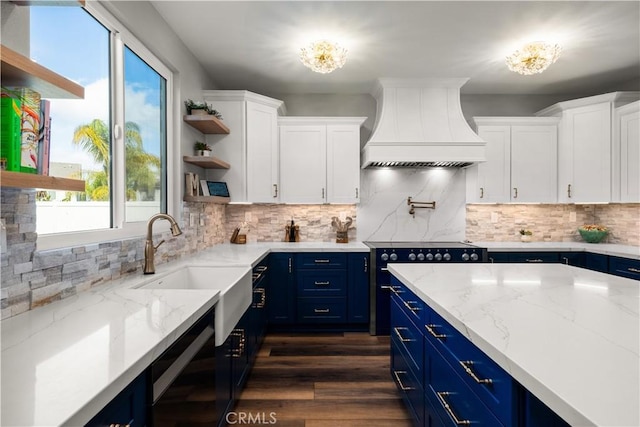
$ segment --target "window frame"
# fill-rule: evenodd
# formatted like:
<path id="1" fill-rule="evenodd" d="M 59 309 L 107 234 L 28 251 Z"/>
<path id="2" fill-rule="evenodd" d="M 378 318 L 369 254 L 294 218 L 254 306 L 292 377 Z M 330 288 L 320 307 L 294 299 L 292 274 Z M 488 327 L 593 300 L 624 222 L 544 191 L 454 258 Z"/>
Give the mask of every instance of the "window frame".
<path id="1" fill-rule="evenodd" d="M 111 228 L 38 235 L 37 242 L 38 250 L 56 249 L 138 237 L 146 235 L 147 221 L 125 222 L 126 190 L 124 144 L 124 95 L 125 91 L 124 72 L 124 50 L 126 46 L 143 60 L 166 80 L 166 100 L 165 104 L 166 124 L 166 192 L 165 196 L 167 213 L 175 217 L 178 222 L 182 222 L 179 216 L 180 205 L 178 200 L 179 190 L 177 185 L 179 169 L 178 159 L 181 147 L 171 143 L 175 138 L 176 110 L 174 100 L 174 72 L 164 63 L 122 24 L 102 6 L 94 2 L 88 2 L 83 8 L 110 32 L 110 75 L 111 79 L 110 100 L 112 150 L 111 155 Z"/>

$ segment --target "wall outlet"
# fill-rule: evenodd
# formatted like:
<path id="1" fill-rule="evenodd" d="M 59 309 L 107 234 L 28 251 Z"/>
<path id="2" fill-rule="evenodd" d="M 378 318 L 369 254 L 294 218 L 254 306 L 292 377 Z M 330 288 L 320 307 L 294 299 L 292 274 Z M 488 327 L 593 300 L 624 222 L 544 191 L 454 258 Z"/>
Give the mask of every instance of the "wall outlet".
<path id="1" fill-rule="evenodd" d="M 569 222 L 576 222 L 577 218 L 576 220 L 576 212 L 574 211 L 569 213 Z"/>
<path id="2" fill-rule="evenodd" d="M 205 221 L 206 215 L 204 214 L 200 214 L 199 220 L 199 224 L 200 226 L 204 226 L 205 225 Z"/>
<path id="3" fill-rule="evenodd" d="M 194 227 L 196 224 L 197 218 L 197 214 L 195 213 L 190 213 L 189 218 L 189 225 L 190 227 Z"/>

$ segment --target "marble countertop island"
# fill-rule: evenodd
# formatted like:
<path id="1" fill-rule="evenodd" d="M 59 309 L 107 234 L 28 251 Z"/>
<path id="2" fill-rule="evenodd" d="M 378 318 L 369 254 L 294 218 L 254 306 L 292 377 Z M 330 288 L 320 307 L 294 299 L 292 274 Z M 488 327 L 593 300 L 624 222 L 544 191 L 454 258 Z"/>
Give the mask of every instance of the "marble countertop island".
<path id="1" fill-rule="evenodd" d="M 453 268 L 447 265 L 389 264 L 389 271 L 520 383 L 571 425 L 626 426 L 640 426 L 640 349 L 640 325 L 639 321 L 640 287 L 637 281 L 559 264 L 458 264 Z"/>

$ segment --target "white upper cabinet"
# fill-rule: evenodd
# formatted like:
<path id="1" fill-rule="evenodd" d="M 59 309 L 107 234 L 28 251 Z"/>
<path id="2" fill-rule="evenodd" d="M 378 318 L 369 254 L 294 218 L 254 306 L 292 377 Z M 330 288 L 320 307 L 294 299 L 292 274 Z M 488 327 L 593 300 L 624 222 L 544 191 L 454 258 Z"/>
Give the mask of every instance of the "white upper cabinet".
<path id="1" fill-rule="evenodd" d="M 538 113 L 536 115 L 561 117 L 558 157 L 558 196 L 560 202 L 573 203 L 595 203 L 612 201 L 612 152 L 613 112 L 615 107 L 629 102 L 638 98 L 638 92 L 616 92 L 607 94 L 558 103 Z"/>
<path id="2" fill-rule="evenodd" d="M 226 181 L 228 186 L 232 202 L 252 202 L 273 203 L 278 200 L 278 115 L 284 113 L 284 105 L 282 101 L 246 91 L 238 90 L 208 90 L 203 93 L 204 100 L 221 113 L 224 122 L 232 131 L 226 135 L 206 135 L 207 142 L 212 146 L 214 156 L 225 159 L 230 165 L 229 170 L 207 170 L 207 179 Z"/>
<path id="3" fill-rule="evenodd" d="M 366 118 L 352 117 L 279 117 L 280 187 L 279 202 L 308 204 L 325 203 L 355 203 L 359 202 L 360 180 L 360 127 Z"/>
<path id="4" fill-rule="evenodd" d="M 472 203 L 552 203 L 556 201 L 557 171 L 557 118 L 518 117 L 475 117 L 474 121 L 478 135 L 486 142 L 487 161 L 479 163 L 467 170 L 467 202 Z"/>
<path id="5" fill-rule="evenodd" d="M 614 200 L 624 202 L 640 202 L 640 100 L 616 109 L 615 113 L 614 150 L 613 168 L 614 192 Z"/>

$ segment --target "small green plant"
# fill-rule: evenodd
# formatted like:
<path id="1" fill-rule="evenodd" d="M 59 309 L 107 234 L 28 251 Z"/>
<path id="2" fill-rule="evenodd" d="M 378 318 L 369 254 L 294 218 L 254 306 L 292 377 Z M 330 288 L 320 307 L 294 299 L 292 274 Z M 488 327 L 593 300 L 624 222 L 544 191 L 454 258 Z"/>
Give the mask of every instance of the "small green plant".
<path id="1" fill-rule="evenodd" d="M 520 229 L 519 233 L 521 234 L 519 235 L 524 235 L 531 236 L 533 234 L 532 231 L 524 229 Z"/>
<path id="2" fill-rule="evenodd" d="M 211 151 L 211 147 L 207 144 L 203 142 L 197 141 L 194 145 L 195 150 L 200 151 Z"/>
<path id="3" fill-rule="evenodd" d="M 191 114 L 193 110 L 203 110 L 207 112 L 207 114 L 215 116 L 217 118 L 222 120 L 222 115 L 216 110 L 212 108 L 205 102 L 195 102 L 191 99 L 187 99 L 184 103 L 187 110 L 187 114 Z"/>

